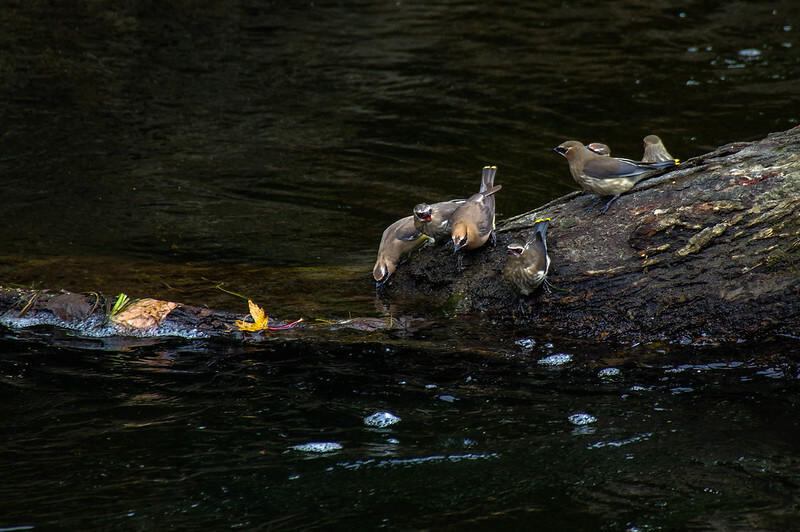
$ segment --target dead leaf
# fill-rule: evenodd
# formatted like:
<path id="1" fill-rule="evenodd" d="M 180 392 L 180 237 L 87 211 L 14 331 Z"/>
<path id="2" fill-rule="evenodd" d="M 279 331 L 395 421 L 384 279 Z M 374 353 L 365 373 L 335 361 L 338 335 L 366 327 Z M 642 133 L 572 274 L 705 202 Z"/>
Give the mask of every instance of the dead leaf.
<path id="1" fill-rule="evenodd" d="M 42 306 L 51 311 L 60 319 L 66 321 L 71 321 L 77 319 L 86 319 L 94 307 L 87 301 L 85 295 L 69 292 L 65 292 L 52 298 Z"/>
<path id="2" fill-rule="evenodd" d="M 242 321 L 244 320 L 236 320 L 235 324 L 239 329 L 240 331 L 251 332 L 256 332 L 262 330 L 268 329 L 269 317 L 265 315 L 265 311 L 251 300 L 248 300 L 250 314 L 253 320 L 253 323 Z"/>
<path id="3" fill-rule="evenodd" d="M 250 312 L 253 322 L 249 322 L 241 320 L 236 320 L 235 324 L 239 329 L 240 331 L 249 332 L 256 332 L 264 330 L 279 330 L 288 329 L 304 320 L 301 318 L 293 322 L 273 327 L 269 327 L 269 318 L 265 313 L 263 309 L 250 300 L 248 301 Z"/>
<path id="4" fill-rule="evenodd" d="M 159 325 L 164 318 L 175 308 L 177 307 L 177 303 L 153 299 L 151 297 L 133 302 L 124 310 L 110 319 L 128 329 L 147 329 Z"/>

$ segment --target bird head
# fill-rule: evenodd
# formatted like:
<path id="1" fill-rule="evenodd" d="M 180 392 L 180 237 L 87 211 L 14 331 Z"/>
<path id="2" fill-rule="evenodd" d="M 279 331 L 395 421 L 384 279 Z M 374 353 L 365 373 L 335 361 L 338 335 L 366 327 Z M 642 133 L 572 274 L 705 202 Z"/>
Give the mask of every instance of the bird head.
<path id="1" fill-rule="evenodd" d="M 376 286 L 379 288 L 385 283 L 395 270 L 395 265 L 390 261 L 380 260 L 375 266 L 373 270 L 373 277 L 376 282 Z"/>
<path id="2" fill-rule="evenodd" d="M 527 244 L 522 244 L 517 242 L 513 242 L 507 246 L 507 253 L 509 256 L 516 257 L 521 256 L 527 248 Z"/>
<path id="3" fill-rule="evenodd" d="M 568 159 L 575 156 L 581 152 L 581 148 L 588 151 L 583 144 L 577 141 L 567 141 L 556 147 L 552 150 L 564 156 Z"/>
<path id="4" fill-rule="evenodd" d="M 415 206 L 413 210 L 415 217 L 419 220 L 423 222 L 430 222 L 432 217 L 432 210 L 431 206 L 425 203 L 422 203 Z"/>
<path id="5" fill-rule="evenodd" d="M 466 245 L 468 241 L 468 235 L 466 226 L 463 222 L 459 221 L 454 224 L 451 230 L 451 238 L 454 249 L 454 253 L 458 251 Z"/>

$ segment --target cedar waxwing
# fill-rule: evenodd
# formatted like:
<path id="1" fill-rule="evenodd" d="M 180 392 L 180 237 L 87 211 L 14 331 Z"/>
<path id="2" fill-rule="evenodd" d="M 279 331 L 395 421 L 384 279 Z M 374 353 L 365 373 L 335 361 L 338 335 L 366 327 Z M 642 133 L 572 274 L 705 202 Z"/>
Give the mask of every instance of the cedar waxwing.
<path id="1" fill-rule="evenodd" d="M 495 211 L 495 201 L 494 194 L 501 189 L 500 185 L 493 185 L 495 175 L 497 170 L 496 166 L 485 166 L 483 170 L 480 191 L 467 199 L 465 203 L 456 209 L 450 218 L 451 224 L 451 236 L 455 253 L 462 249 L 476 249 L 480 247 L 493 235 Z M 461 256 L 459 253 L 458 258 L 459 269 L 461 266 Z"/>
<path id="2" fill-rule="evenodd" d="M 403 256 L 425 243 L 428 237 L 424 235 L 414 227 L 414 216 L 407 216 L 391 224 L 383 233 L 376 262 L 373 271 L 373 276 L 379 289 L 395 271 L 398 263 Z"/>
<path id="3" fill-rule="evenodd" d="M 523 296 L 527 296 L 544 282 L 547 289 L 546 279 L 550 264 L 550 259 L 547 253 L 546 232 L 550 219 L 537 220 L 532 228 L 533 234 L 531 239 L 519 242 L 515 241 L 508 245 L 507 253 L 508 257 L 506 265 L 503 271 L 503 277 L 519 291 Z"/>
<path id="4" fill-rule="evenodd" d="M 618 197 L 632 188 L 635 184 L 644 179 L 662 172 L 677 165 L 674 160 L 661 162 L 647 163 L 600 155 L 590 150 L 578 141 L 566 141 L 553 150 L 562 155 L 568 160 L 570 171 L 574 179 L 583 189 L 597 194 L 601 196 L 613 196 L 600 211 L 602 215 Z"/>
<path id="5" fill-rule="evenodd" d="M 649 135 L 643 138 L 644 152 L 642 158 L 642 162 L 646 162 L 650 163 L 655 162 L 677 161 L 670 155 L 659 137 L 655 135 Z"/>
<path id="6" fill-rule="evenodd" d="M 609 156 L 610 154 L 610 147 L 605 144 L 595 142 L 585 145 L 590 150 L 600 155 Z"/>
<path id="7" fill-rule="evenodd" d="M 413 210 L 414 214 L 414 224 L 417 230 L 439 242 L 445 241 L 451 234 L 450 218 L 455 210 L 467 201 L 464 199 L 456 199 L 448 201 L 431 204 L 422 203 L 415 206 Z"/>

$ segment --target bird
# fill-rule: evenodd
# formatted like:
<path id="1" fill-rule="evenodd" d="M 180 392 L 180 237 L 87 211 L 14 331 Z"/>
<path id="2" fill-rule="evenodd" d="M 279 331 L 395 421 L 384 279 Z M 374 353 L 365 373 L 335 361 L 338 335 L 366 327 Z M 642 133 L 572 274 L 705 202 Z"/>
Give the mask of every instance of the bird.
<path id="1" fill-rule="evenodd" d="M 550 265 L 550 258 L 547 252 L 546 233 L 550 218 L 536 220 L 532 229 L 532 238 L 520 241 L 514 241 L 507 246 L 507 262 L 502 274 L 505 279 L 517 289 L 523 296 L 527 296 L 544 282 L 547 290 L 547 283 L 546 279 Z"/>
<path id="2" fill-rule="evenodd" d="M 647 135 L 643 140 L 644 151 L 641 161 L 650 163 L 657 162 L 678 161 L 669 154 L 660 138 L 655 135 Z"/>
<path id="3" fill-rule="evenodd" d="M 466 202 L 466 199 L 455 199 L 447 201 L 431 204 L 421 203 L 415 206 L 413 210 L 414 216 L 414 225 L 418 231 L 432 238 L 437 242 L 445 241 L 451 234 L 451 228 L 450 219 L 454 211 Z"/>
<path id="4" fill-rule="evenodd" d="M 571 140 L 563 143 L 552 149 L 567 159 L 571 173 L 576 182 L 585 190 L 603 196 L 612 196 L 599 213 L 604 214 L 608 208 L 618 197 L 631 189 L 635 184 L 644 179 L 663 172 L 677 164 L 674 160 L 648 163 L 601 155 L 590 150 L 578 141 Z"/>
<path id="5" fill-rule="evenodd" d="M 611 152 L 609 146 L 605 144 L 596 142 L 593 142 L 585 145 L 588 149 L 600 155 L 609 156 Z"/>
<path id="6" fill-rule="evenodd" d="M 373 271 L 373 277 L 376 283 L 376 288 L 380 288 L 394 272 L 401 258 L 421 246 L 427 241 L 428 237 L 414 227 L 414 216 L 407 216 L 396 221 L 384 230 L 380 244 L 377 259 Z"/>
<path id="7" fill-rule="evenodd" d="M 497 170 L 497 166 L 485 166 L 482 171 L 482 178 L 479 192 L 471 196 L 460 206 L 455 210 L 450 218 L 451 226 L 451 240 L 456 253 L 463 249 L 472 250 L 480 247 L 493 236 L 495 211 L 495 201 L 494 194 L 501 189 L 501 185 L 494 185 L 494 178 Z M 462 255 L 458 254 L 458 265 L 460 270 Z"/>

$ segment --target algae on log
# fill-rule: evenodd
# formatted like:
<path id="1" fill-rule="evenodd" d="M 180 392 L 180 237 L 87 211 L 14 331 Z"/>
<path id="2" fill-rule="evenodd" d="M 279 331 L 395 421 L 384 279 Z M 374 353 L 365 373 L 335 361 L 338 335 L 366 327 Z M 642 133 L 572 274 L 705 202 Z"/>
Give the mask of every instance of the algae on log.
<path id="1" fill-rule="evenodd" d="M 583 212 L 597 196 L 572 193 L 526 214 L 497 222 L 497 247 L 485 247 L 464 257 L 464 271 L 458 272 L 452 252 L 442 246 L 425 248 L 400 267 L 384 290 L 383 297 L 419 301 L 428 308 L 455 305 L 463 312 L 476 312 L 497 320 L 533 324 L 589 338 L 612 337 L 636 341 L 671 340 L 723 340 L 800 333 L 800 126 L 751 143 L 734 143 L 684 162 L 674 171 L 640 182 L 632 191 L 620 197 L 604 215 Z M 551 218 L 547 239 L 552 264 L 549 278 L 554 288 L 550 294 L 539 289 L 523 301 L 501 277 L 507 244 L 515 237 L 527 235 L 537 218 Z"/>

